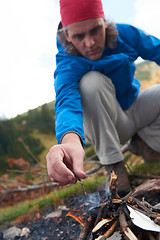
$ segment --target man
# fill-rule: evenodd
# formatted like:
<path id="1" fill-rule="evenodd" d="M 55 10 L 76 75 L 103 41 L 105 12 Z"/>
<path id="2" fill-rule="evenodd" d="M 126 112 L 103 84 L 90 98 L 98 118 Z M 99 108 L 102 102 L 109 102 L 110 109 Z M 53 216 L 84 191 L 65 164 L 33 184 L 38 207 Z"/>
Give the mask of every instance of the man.
<path id="1" fill-rule="evenodd" d="M 85 146 L 84 131 L 86 136 L 95 147 L 96 153 L 102 165 L 104 165 L 108 173 L 113 170 L 118 174 L 118 188 L 119 192 L 127 193 L 130 189 L 130 186 L 127 174 L 123 161 L 123 156 L 120 145 L 132 138 L 130 146 L 132 150 L 137 154 L 141 154 L 146 161 L 155 161 L 160 159 L 160 85 L 158 84 L 144 91 L 140 91 L 140 84 L 134 77 L 135 68 L 134 61 L 140 56 L 144 59 L 154 61 L 160 66 L 160 40 L 152 36 L 147 35 L 142 31 L 131 26 L 123 24 L 119 24 L 115 25 L 106 21 L 105 19 L 101 0 L 60 0 L 61 22 L 59 26 L 58 35 L 59 39 L 57 43 L 58 49 L 58 53 L 56 58 L 57 64 L 57 68 L 55 72 L 55 80 L 56 102 L 55 106 L 56 116 L 56 133 L 58 144 L 52 147 L 47 156 L 47 161 L 48 173 L 51 179 L 59 185 L 63 185 L 76 182 L 76 175 L 83 180 L 86 176 L 83 169 L 84 147 Z M 108 176 L 107 180 L 106 189 L 108 182 Z"/>

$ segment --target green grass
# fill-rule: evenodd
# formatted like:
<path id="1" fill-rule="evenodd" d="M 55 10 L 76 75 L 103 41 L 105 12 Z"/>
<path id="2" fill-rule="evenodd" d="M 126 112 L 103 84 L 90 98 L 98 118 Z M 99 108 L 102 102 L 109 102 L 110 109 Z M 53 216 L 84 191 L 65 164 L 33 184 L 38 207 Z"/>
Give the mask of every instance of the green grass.
<path id="1" fill-rule="evenodd" d="M 136 164 L 136 165 L 131 167 L 131 169 L 133 172 L 134 173 L 138 175 L 155 175 L 160 176 L 160 162 L 151 163 L 147 163 L 143 162 L 143 163 Z"/>
<path id="2" fill-rule="evenodd" d="M 10 222 L 19 217 L 26 214 L 38 204 L 39 206 L 40 211 L 44 211 L 43 210 L 44 207 L 52 205 L 58 201 L 58 199 L 64 200 L 71 197 L 79 194 L 83 194 L 83 192 L 82 187 L 80 183 L 76 183 L 78 184 L 71 185 L 67 187 L 63 187 L 63 188 L 59 190 L 55 190 L 54 192 L 49 194 L 50 195 L 43 196 L 35 200 L 27 201 L 24 202 L 12 207 L 8 207 L 1 209 L 0 210 L 0 222 Z M 87 193 L 92 192 L 94 191 L 99 184 L 104 182 L 105 180 L 105 176 L 100 176 L 102 177 L 93 177 L 83 181 L 85 188 Z"/>

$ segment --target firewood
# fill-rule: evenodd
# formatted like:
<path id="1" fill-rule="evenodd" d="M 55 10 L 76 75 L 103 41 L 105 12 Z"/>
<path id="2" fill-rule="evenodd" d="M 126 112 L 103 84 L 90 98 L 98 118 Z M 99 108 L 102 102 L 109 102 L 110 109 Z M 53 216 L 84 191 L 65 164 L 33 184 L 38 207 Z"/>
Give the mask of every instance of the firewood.
<path id="1" fill-rule="evenodd" d="M 107 204 L 103 204 L 100 208 L 100 209 L 97 216 L 95 223 L 95 227 L 97 224 L 101 219 L 103 215 L 106 205 Z"/>
<path id="2" fill-rule="evenodd" d="M 134 192 L 132 196 L 136 197 L 137 196 L 141 194 L 143 194 L 147 191 L 158 190 L 160 190 L 160 179 L 151 179 L 153 180 L 149 180 L 145 182 L 139 186 L 134 189 Z"/>
<path id="3" fill-rule="evenodd" d="M 87 240 L 88 236 L 91 231 L 95 221 L 95 218 L 91 216 L 89 216 L 85 222 L 84 227 L 82 229 L 78 240 Z"/>
<path id="4" fill-rule="evenodd" d="M 126 196 L 124 198 L 120 198 L 117 193 L 117 181 L 118 179 L 116 174 L 112 171 L 109 179 L 108 177 L 109 186 L 107 190 L 108 198 L 101 206 L 99 206 L 97 214 L 95 218 L 95 222 L 90 216 L 87 220 L 86 225 L 82 231 L 79 240 L 87 240 L 90 236 L 89 234 L 92 230 L 93 236 L 92 234 L 93 239 L 98 240 L 104 240 L 110 237 L 115 231 L 121 227 L 123 234 L 124 239 L 135 240 L 142 239 L 147 236 L 147 239 L 152 240 L 160 240 L 160 234 L 158 233 L 156 234 L 157 229 L 159 229 L 155 224 L 160 224 L 160 209 L 154 207 L 147 202 L 143 198 L 142 202 L 134 197 L 138 195 L 138 192 L 142 192 L 146 189 L 153 190 L 159 188 L 159 180 L 157 185 L 154 180 L 147 182 L 144 188 L 140 187 L 133 190 Z M 143 228 L 141 224 L 148 216 L 149 227 Z M 134 233 L 134 232 L 137 226 L 141 228 L 141 230 L 138 235 L 138 232 Z M 143 219 L 140 222 L 140 227 L 138 222 L 140 217 Z M 153 230 L 149 230 L 151 225 Z M 139 211 L 137 215 L 134 212 Z M 132 228 L 133 224 L 136 227 Z M 151 234 L 150 231 L 154 231 Z M 131 207 L 133 211 L 130 210 Z M 133 218 L 133 213 L 135 216 Z M 153 222 L 155 225 L 152 225 Z"/>
<path id="5" fill-rule="evenodd" d="M 157 233 L 156 240 L 160 240 L 160 233 Z"/>
<path id="6" fill-rule="evenodd" d="M 119 211 L 119 220 L 120 226 L 125 228 L 128 227 L 128 223 L 127 223 L 125 215 L 123 211 L 122 210 L 121 208 Z"/>
<path id="7" fill-rule="evenodd" d="M 116 199 L 119 198 L 117 194 L 117 184 L 118 178 L 114 171 L 112 171 L 110 177 L 110 183 L 111 197 L 112 199 Z"/>
<path id="8" fill-rule="evenodd" d="M 159 225 L 160 225 L 160 218 L 159 213 L 158 215 L 154 220 L 155 223 Z"/>
<path id="9" fill-rule="evenodd" d="M 122 229 L 124 233 L 128 238 L 130 240 L 138 240 L 136 236 L 135 236 L 129 227 L 125 227 L 127 228 L 122 227 Z"/>
<path id="10" fill-rule="evenodd" d="M 148 236 L 149 240 L 155 240 L 155 238 L 152 233 L 148 232 Z"/>
<path id="11" fill-rule="evenodd" d="M 154 210 L 156 211 L 156 209 L 155 210 L 154 208 L 154 206 L 151 210 L 151 205 L 148 205 L 149 206 L 148 208 L 146 203 L 145 204 L 137 199 L 133 197 L 130 197 L 128 201 L 132 206 L 133 208 L 135 204 L 136 203 L 139 208 L 136 208 L 136 210 L 138 210 L 142 209 L 143 214 L 145 211 L 145 215 L 149 217 L 151 217 L 155 219 L 156 217 L 157 221 L 158 224 L 159 220 L 160 214 L 158 216 L 157 214 L 159 213 L 155 212 L 154 211 Z M 157 212 L 158 210 L 157 208 L 157 210 Z"/>
<path id="12" fill-rule="evenodd" d="M 112 218 L 108 219 L 104 219 L 99 222 L 98 223 L 94 228 L 92 231 L 94 233 L 97 231 L 103 226 L 107 223 L 111 222 L 112 220 Z"/>
<path id="13" fill-rule="evenodd" d="M 121 208 L 119 211 L 119 222 L 122 229 L 125 235 L 131 240 L 138 240 L 137 238 L 133 233 L 129 227 L 124 213 Z"/>
<path id="14" fill-rule="evenodd" d="M 106 232 L 102 237 L 99 237 L 99 240 L 105 240 L 113 234 L 115 230 L 118 225 L 118 220 L 116 220 Z"/>
<path id="15" fill-rule="evenodd" d="M 159 217 L 157 215 L 157 213 L 156 213 L 152 211 L 153 212 L 148 211 L 148 209 L 145 210 L 145 211 L 138 208 L 133 205 L 127 204 L 127 205 L 131 207 L 135 210 L 143 214 L 151 219 L 153 219 L 153 220 L 156 224 L 160 225 L 159 222 Z"/>

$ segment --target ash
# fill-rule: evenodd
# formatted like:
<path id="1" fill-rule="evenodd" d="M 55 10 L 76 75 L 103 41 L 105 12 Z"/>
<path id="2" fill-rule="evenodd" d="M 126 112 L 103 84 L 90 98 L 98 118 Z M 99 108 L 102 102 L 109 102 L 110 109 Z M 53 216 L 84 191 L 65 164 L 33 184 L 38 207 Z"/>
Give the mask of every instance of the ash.
<path id="1" fill-rule="evenodd" d="M 66 209 L 64 208 L 60 217 L 56 217 L 45 219 L 46 214 L 48 214 L 55 211 L 54 208 L 50 208 L 46 210 L 40 218 L 28 223 L 24 223 L 19 226 L 16 226 L 21 228 L 25 227 L 29 228 L 30 232 L 28 235 L 21 237 L 15 237 L 14 240 L 77 240 L 81 231 L 82 227 L 82 225 L 76 220 L 72 217 L 68 216 L 66 216 L 68 212 L 70 212 L 76 216 L 80 216 L 84 222 L 92 209 L 98 208 L 99 204 L 105 199 L 105 192 L 101 191 L 103 192 L 96 192 L 92 194 L 88 194 L 87 196 L 83 195 L 74 197 L 65 202 Z M 79 211 L 74 211 L 77 210 Z"/>

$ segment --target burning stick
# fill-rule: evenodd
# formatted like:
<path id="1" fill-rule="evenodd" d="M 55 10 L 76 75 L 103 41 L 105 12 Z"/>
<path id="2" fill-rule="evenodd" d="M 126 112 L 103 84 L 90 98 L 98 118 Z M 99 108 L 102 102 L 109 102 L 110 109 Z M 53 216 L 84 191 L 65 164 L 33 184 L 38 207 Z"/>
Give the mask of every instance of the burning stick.
<path id="1" fill-rule="evenodd" d="M 98 240 L 105 240 L 112 235 L 118 225 L 118 220 L 116 220 L 106 232 L 104 235 L 99 237 Z"/>
<path id="2" fill-rule="evenodd" d="M 117 194 L 117 184 L 118 178 L 114 171 L 112 171 L 110 177 L 110 187 L 111 195 L 111 199 L 115 199 L 119 198 Z"/>
<path id="3" fill-rule="evenodd" d="M 95 221 L 95 218 L 91 216 L 90 215 L 85 223 L 83 228 L 81 232 L 78 240 L 87 240 L 89 233 L 90 233 Z"/>
<path id="4" fill-rule="evenodd" d="M 105 219 L 101 220 L 100 223 L 99 221 L 97 225 L 96 223 L 96 225 L 92 231 L 94 233 L 99 230 L 102 226 L 112 221 L 112 219 Z"/>

